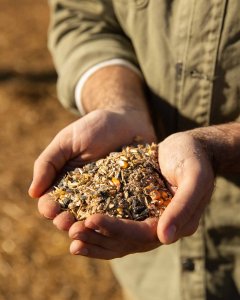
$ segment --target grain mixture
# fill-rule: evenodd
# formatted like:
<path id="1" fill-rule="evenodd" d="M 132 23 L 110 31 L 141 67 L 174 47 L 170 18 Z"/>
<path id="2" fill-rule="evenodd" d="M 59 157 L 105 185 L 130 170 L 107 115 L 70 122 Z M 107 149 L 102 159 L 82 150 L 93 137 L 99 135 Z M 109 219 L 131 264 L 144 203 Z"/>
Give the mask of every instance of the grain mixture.
<path id="1" fill-rule="evenodd" d="M 143 220 L 149 217 L 159 217 L 171 200 L 172 196 L 166 186 L 165 181 L 161 174 L 158 163 L 157 152 L 157 144 L 146 145 L 128 146 L 123 148 L 121 152 L 113 152 L 105 158 L 76 169 L 67 173 L 58 184 L 52 194 L 55 200 L 59 202 L 63 210 L 68 210 L 74 215 L 77 220 L 83 220 L 93 214 L 100 213 L 115 217 L 136 220 Z"/>

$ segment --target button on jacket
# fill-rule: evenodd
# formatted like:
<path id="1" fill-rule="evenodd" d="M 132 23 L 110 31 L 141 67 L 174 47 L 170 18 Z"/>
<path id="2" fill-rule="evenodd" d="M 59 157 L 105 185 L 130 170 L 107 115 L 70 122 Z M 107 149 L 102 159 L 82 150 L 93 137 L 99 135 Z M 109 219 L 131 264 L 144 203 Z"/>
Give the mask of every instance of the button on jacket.
<path id="1" fill-rule="evenodd" d="M 87 70 L 98 63 L 116 58 L 121 58 L 135 65 L 142 73 L 148 88 L 147 96 L 153 115 L 154 124 L 158 134 L 159 140 L 174 132 L 212 124 L 217 124 L 240 120 L 240 1 L 236 0 L 82 0 L 50 0 L 52 14 L 50 29 L 49 44 L 59 76 L 58 83 L 59 98 L 65 107 L 75 110 L 74 90 L 77 82 Z M 194 235 L 169 246 L 163 246 L 153 251 L 142 254 L 137 254 L 114 260 L 112 264 L 116 275 L 132 299 L 151 300 L 157 299 L 172 300 L 191 300 L 216 299 L 231 300 L 240 299 L 240 176 L 229 175 L 217 178 L 214 195 L 202 219 L 198 230 Z"/>

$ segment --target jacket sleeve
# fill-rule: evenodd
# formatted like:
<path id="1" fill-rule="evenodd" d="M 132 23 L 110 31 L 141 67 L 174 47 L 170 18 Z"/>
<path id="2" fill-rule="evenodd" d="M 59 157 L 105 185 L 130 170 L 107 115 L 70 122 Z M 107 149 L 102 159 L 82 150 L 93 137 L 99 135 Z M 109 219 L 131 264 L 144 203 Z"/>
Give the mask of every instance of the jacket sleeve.
<path id="1" fill-rule="evenodd" d="M 111 0 L 49 0 L 51 12 L 51 19 L 49 31 L 49 49 L 52 54 L 58 75 L 57 89 L 59 98 L 65 108 L 76 110 L 74 95 L 75 87 L 80 77 L 91 67 L 101 62 L 116 58 L 122 58 L 137 66 L 137 60 L 131 42 L 124 33 L 116 18 Z"/>

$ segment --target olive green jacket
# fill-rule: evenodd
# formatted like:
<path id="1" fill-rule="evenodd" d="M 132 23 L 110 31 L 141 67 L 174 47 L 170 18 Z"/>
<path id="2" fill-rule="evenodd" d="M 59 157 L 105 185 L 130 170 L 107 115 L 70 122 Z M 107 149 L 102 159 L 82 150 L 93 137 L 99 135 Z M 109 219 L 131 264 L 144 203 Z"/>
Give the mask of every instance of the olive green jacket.
<path id="1" fill-rule="evenodd" d="M 137 66 L 142 73 L 148 87 L 147 98 L 153 113 L 154 124 L 160 139 L 174 132 L 202 126 L 240 120 L 240 1 L 235 0 L 86 0 L 50 0 L 52 14 L 49 43 L 59 76 L 58 83 L 59 98 L 65 107 L 75 109 L 74 91 L 77 81 L 89 68 L 101 62 L 116 58 L 122 58 Z M 235 177 L 230 174 L 227 178 L 221 178 L 217 180 L 215 193 L 196 234 L 171 246 L 165 246 L 144 255 L 134 255 L 112 263 L 119 279 L 131 294 L 133 299 L 196 300 L 208 299 L 240 300 L 240 176 Z M 132 271 L 127 270 L 133 265 Z"/>

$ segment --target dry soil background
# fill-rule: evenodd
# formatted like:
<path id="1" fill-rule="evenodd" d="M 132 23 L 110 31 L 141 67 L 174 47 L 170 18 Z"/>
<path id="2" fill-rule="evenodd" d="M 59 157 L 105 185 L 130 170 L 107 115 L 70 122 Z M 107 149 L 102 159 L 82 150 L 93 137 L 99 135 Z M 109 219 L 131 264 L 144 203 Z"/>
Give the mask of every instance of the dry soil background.
<path id="1" fill-rule="evenodd" d="M 47 1 L 17 0 L 19 1 L 0 0 L 0 208 L 0 300 L 73 300 L 77 299 L 86 300 L 122 300 L 120 289 L 110 270 L 107 262 L 72 256 L 68 253 L 69 242 L 66 234 L 56 230 L 52 224 L 39 216 L 36 207 L 36 202 L 28 197 L 27 192 L 31 179 L 33 162 L 55 134 L 63 127 L 76 118 L 64 110 L 57 101 L 55 90 L 55 82 L 56 78 L 51 59 L 46 47 L 46 37 L 48 22 L 48 12 Z"/>

